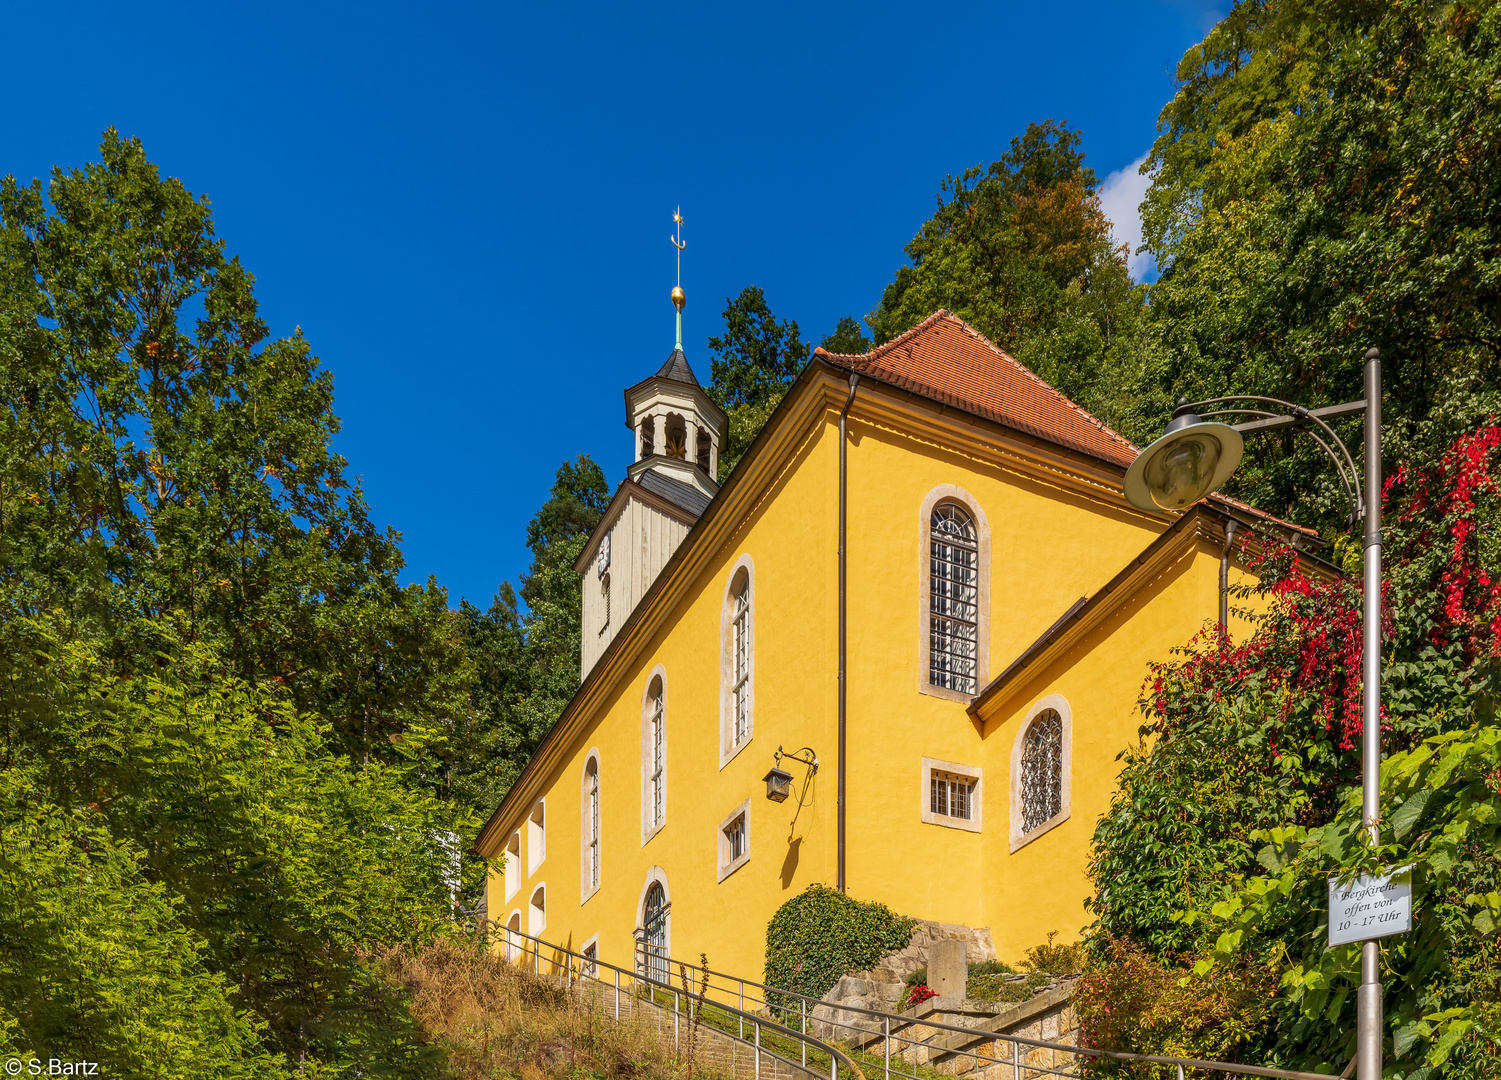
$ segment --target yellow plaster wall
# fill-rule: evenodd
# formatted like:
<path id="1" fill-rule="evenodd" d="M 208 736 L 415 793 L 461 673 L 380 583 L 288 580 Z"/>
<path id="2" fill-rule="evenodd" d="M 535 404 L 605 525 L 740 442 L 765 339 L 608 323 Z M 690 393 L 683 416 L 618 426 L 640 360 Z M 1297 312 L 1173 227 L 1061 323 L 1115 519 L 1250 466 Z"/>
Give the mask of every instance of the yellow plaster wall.
<path id="1" fill-rule="evenodd" d="M 598 933 L 601 960 L 629 966 L 645 881 L 653 865 L 665 871 L 671 906 L 672 955 L 691 958 L 707 950 L 713 967 L 758 977 L 764 958 L 764 927 L 779 905 L 814 881 L 833 881 L 835 664 L 836 568 L 832 552 L 837 529 L 837 440 L 827 422 L 815 426 L 800 451 L 694 583 L 671 626 L 661 632 L 610 690 L 612 702 L 575 742 L 566 761 L 548 777 L 548 855 L 509 903 L 502 902 L 503 880 L 490 879 L 490 917 L 503 924 L 519 905 L 526 926 L 524 899 L 540 880 L 548 883 L 547 940 L 577 948 Z M 755 560 L 754 737 L 721 769 L 719 765 L 721 607 L 730 571 L 743 553 Z M 649 677 L 659 664 L 666 675 L 666 822 L 643 846 L 641 835 L 641 707 Z M 581 781 L 587 754 L 595 746 L 601 751 L 601 889 L 580 906 Z M 791 750 L 812 744 L 824 762 L 800 809 L 793 799 L 780 806 L 765 800 L 763 779 L 779 742 Z M 722 882 L 717 881 L 718 824 L 749 796 L 750 861 Z M 789 857 L 789 834 L 795 841 L 796 857 Z"/>
<path id="2" fill-rule="evenodd" d="M 1149 544 L 1166 524 L 1005 468 L 965 451 L 861 420 L 856 407 L 849 446 L 848 891 L 858 899 L 883 901 L 905 915 L 991 928 L 1002 958 L 1013 959 L 1057 929 L 1068 940 L 1088 921 L 1083 909 L 1088 838 L 1113 789 L 1117 753 L 1137 737 L 1136 695 L 1147 661 L 1165 657 L 1217 608 L 1217 552 L 1195 551 L 1023 690 L 983 734 L 962 703 L 919 692 L 919 645 L 927 620 L 919 605 L 927 551 L 922 501 L 938 484 L 956 485 L 975 498 L 990 531 L 989 661 L 982 687 L 1082 596 L 1094 593 Z M 489 917 L 503 925 L 517 908 L 527 929 L 526 900 L 539 882 L 547 883 L 547 940 L 578 948 L 598 933 L 600 959 L 629 965 L 646 877 L 654 865 L 664 870 L 671 901 L 671 952 L 681 960 L 707 951 L 712 967 L 752 978 L 762 975 L 765 926 L 779 905 L 812 882 L 836 882 L 837 415 L 829 410 L 683 597 L 673 618 L 609 690 L 609 699 L 547 780 L 547 858 L 529 875 L 524 827 L 520 888 L 507 903 L 499 875 L 490 880 Z M 1008 850 L 1011 742 L 1028 704 L 1047 693 L 1065 693 L 1074 711 L 1072 817 L 1014 855 Z M 745 552 L 754 559 L 755 737 L 723 770 L 719 766 L 721 607 L 730 570 Z M 921 822 L 923 756 L 980 766 L 984 771 L 983 830 L 977 833 Z M 641 709 L 648 678 L 659 664 L 666 673 L 667 822 L 644 846 L 641 841 Z M 580 906 L 581 772 L 592 747 L 601 752 L 602 884 L 599 891 Z M 763 776 L 777 746 L 814 748 L 822 766 L 799 797 L 777 805 L 764 798 Z M 733 807 L 750 798 L 750 862 L 722 882 L 717 881 L 717 826 Z M 804 769 L 788 766 L 802 789 Z"/>

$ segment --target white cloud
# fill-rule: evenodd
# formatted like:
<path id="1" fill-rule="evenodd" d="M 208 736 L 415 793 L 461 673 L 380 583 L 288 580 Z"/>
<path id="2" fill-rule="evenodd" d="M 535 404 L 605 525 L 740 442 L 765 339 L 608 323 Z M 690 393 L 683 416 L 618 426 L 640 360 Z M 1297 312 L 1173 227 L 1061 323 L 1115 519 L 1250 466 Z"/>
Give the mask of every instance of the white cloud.
<path id="1" fill-rule="evenodd" d="M 1155 262 L 1148 253 L 1136 254 L 1136 249 L 1141 243 L 1140 205 L 1150 183 L 1150 177 L 1138 171 L 1148 155 L 1144 154 L 1129 165 L 1109 174 L 1098 191 L 1103 211 L 1112 224 L 1112 234 L 1117 243 L 1128 243 L 1131 248 L 1128 264 L 1133 275 L 1139 280 L 1148 280 L 1155 276 Z"/>

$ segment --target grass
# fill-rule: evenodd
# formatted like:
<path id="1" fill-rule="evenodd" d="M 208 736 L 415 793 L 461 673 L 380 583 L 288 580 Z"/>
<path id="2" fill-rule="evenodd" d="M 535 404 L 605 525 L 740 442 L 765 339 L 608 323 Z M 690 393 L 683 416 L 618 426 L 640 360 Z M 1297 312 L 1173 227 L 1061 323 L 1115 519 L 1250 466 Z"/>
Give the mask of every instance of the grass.
<path id="1" fill-rule="evenodd" d="M 388 980 L 406 989 L 412 1014 L 428 1041 L 444 1048 L 454 1080 L 545 1080 L 550 1077 L 606 1080 L 725 1080 L 712 1067 L 675 1052 L 670 1026 L 663 1037 L 645 1017 L 615 1020 L 584 994 L 572 992 L 508 962 L 475 942 L 443 940 L 421 949 L 392 948 L 369 957 Z"/>

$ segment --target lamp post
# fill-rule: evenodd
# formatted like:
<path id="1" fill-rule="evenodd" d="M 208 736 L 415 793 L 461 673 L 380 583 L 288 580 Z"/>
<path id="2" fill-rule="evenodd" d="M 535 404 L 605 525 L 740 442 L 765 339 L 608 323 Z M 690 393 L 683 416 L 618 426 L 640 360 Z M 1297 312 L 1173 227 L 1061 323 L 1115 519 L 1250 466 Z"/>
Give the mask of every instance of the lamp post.
<path id="1" fill-rule="evenodd" d="M 1364 518 L 1362 813 L 1368 844 L 1379 846 L 1380 691 L 1381 515 L 1381 374 L 1379 350 L 1372 348 L 1365 355 L 1363 400 L 1311 410 L 1279 399 L 1250 395 L 1222 397 L 1194 403 L 1181 401 L 1163 435 L 1138 455 L 1125 476 L 1125 495 L 1133 505 L 1150 512 L 1182 509 L 1224 484 L 1241 460 L 1244 434 L 1285 427 L 1306 428 L 1334 462 L 1350 504 L 1349 526 Z M 1382 1069 L 1382 990 L 1379 967 L 1379 941 L 1370 938 L 1361 943 L 1361 980 L 1357 995 L 1357 1080 L 1380 1080 Z M 1364 412 L 1364 486 L 1348 449 L 1328 425 L 1328 419 Z M 1220 422 L 1218 417 L 1256 417 L 1239 423 Z"/>

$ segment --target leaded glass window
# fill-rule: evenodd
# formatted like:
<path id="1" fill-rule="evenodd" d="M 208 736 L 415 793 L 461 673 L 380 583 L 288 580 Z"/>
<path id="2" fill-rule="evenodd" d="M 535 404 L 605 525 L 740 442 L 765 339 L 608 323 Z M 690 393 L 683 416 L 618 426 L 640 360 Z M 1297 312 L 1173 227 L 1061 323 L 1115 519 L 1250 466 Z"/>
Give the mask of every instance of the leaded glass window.
<path id="1" fill-rule="evenodd" d="M 652 769 L 650 777 L 652 806 L 651 822 L 654 826 L 664 821 L 664 774 L 665 764 L 664 741 L 664 697 L 662 685 L 658 682 L 651 703 L 651 739 Z"/>
<path id="2" fill-rule="evenodd" d="M 943 503 L 933 510 L 930 525 L 930 607 L 929 684 L 965 694 L 977 694 L 978 666 L 977 660 L 979 557 L 977 533 L 973 520 L 963 508 L 953 503 Z"/>
<path id="3" fill-rule="evenodd" d="M 733 673 L 733 685 L 732 689 L 734 713 L 733 746 L 737 747 L 747 738 L 749 723 L 749 644 L 747 638 L 749 623 L 749 579 L 742 582 L 733 600 L 735 607 L 732 625 Z"/>
<path id="4" fill-rule="evenodd" d="M 1021 831 L 1023 835 L 1037 829 L 1062 811 L 1063 749 L 1063 720 L 1057 711 L 1049 708 L 1036 717 L 1026 732 L 1021 757 L 1020 779 Z"/>
<path id="5" fill-rule="evenodd" d="M 598 888 L 600 881 L 600 781 L 597 761 L 590 761 L 588 781 L 589 803 L 589 838 L 590 882 L 592 888 Z"/>

